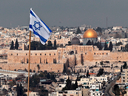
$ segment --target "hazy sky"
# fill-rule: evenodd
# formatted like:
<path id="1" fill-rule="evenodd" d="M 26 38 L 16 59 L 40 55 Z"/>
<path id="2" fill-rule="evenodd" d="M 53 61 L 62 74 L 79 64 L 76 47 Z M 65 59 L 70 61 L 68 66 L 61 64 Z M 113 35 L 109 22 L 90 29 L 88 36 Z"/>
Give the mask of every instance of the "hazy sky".
<path id="1" fill-rule="evenodd" d="M 0 0 L 0 26 L 5 27 L 17 27 L 18 25 L 21 26 L 28 26 L 29 24 L 29 12 L 30 8 L 33 8 L 33 11 L 49 26 L 66 26 L 75 27 L 83 25 L 83 24 L 90 25 L 93 27 L 106 27 L 106 18 L 108 18 L 108 27 L 115 26 L 119 26 L 128 27 L 128 0 Z"/>

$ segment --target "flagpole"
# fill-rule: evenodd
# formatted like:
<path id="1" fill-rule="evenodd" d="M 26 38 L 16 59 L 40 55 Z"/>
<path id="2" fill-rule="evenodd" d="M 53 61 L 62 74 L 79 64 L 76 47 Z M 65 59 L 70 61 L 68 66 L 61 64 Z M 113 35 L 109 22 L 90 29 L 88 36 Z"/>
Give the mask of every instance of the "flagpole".
<path id="1" fill-rule="evenodd" d="M 29 96 L 29 83 L 30 79 L 29 81 L 30 73 L 30 52 L 31 48 L 30 50 L 31 46 L 31 31 L 29 31 L 29 58 L 28 71 L 28 95 L 26 96 Z"/>

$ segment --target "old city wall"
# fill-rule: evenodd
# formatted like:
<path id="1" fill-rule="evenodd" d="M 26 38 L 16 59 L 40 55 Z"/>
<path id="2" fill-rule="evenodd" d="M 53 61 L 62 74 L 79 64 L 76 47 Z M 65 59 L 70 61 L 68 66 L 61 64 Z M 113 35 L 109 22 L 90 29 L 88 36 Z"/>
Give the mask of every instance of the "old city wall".
<path id="1" fill-rule="evenodd" d="M 40 67 L 39 71 L 45 71 L 45 70 L 49 72 L 63 72 L 63 64 L 39 64 Z M 0 64 L 0 66 L 2 69 L 9 70 L 16 70 L 14 69 L 18 70 L 19 69 L 23 70 L 28 69 L 28 64 L 23 64 L 19 63 L 21 64 Z M 33 70 L 38 71 L 38 67 L 37 66 L 38 64 L 30 64 L 30 68 L 33 72 Z"/>
<path id="2" fill-rule="evenodd" d="M 111 51 L 110 56 L 112 58 L 111 62 L 112 60 L 119 61 L 128 61 L 128 52 L 112 52 Z"/>
<path id="3" fill-rule="evenodd" d="M 44 64 L 53 63 L 57 63 L 58 61 L 58 55 L 56 50 L 46 50 L 44 51 L 31 51 L 31 56 L 30 60 L 31 58 L 30 62 L 36 64 Z M 29 59 L 29 56 L 28 51 L 23 51 L 12 50 L 8 51 L 8 63 L 28 63 Z"/>
<path id="4" fill-rule="evenodd" d="M 128 52 L 112 52 L 105 50 L 107 51 L 103 50 L 99 50 L 97 51 L 93 51 L 93 61 L 111 61 L 109 62 L 116 61 L 128 61 Z"/>

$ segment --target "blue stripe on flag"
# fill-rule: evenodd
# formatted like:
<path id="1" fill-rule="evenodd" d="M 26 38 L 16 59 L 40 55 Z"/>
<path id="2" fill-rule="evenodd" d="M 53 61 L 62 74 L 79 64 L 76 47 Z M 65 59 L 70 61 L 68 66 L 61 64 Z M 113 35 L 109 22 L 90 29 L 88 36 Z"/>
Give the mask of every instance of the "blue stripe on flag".
<path id="1" fill-rule="evenodd" d="M 36 17 L 32 11 L 30 9 L 30 14 L 34 16 L 36 19 Z"/>
<path id="2" fill-rule="evenodd" d="M 33 29 L 32 25 L 29 25 L 29 28 Z"/>
<path id="3" fill-rule="evenodd" d="M 47 28 L 51 33 L 53 31 L 40 19 L 42 22 Z"/>
<path id="4" fill-rule="evenodd" d="M 48 39 L 46 39 L 40 35 L 34 30 L 33 29 L 33 33 L 38 36 L 40 36 L 38 37 L 42 40 L 41 41 L 45 43 L 47 40 Z"/>
<path id="5" fill-rule="evenodd" d="M 42 40 L 40 41 L 46 42 L 47 40 L 45 38 L 38 34 L 39 33 L 34 30 L 33 29 L 32 25 L 28 25 L 30 26 L 28 27 L 32 29 L 34 34 L 38 36 L 40 36 L 38 37 Z"/>

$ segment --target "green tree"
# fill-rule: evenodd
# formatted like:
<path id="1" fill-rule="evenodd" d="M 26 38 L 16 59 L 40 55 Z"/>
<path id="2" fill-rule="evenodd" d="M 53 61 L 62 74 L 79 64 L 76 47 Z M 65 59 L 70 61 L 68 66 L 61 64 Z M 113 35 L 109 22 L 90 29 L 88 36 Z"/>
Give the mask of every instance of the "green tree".
<path id="1" fill-rule="evenodd" d="M 16 84 L 15 80 L 11 81 L 9 84 L 11 87 L 15 85 L 16 85 Z"/>
<path id="2" fill-rule="evenodd" d="M 91 75 L 89 75 L 89 70 L 87 70 L 86 76 L 87 78 Z"/>
<path id="3" fill-rule="evenodd" d="M 18 40 L 16 39 L 15 45 L 15 49 L 18 50 L 19 44 L 18 45 Z"/>
<path id="4" fill-rule="evenodd" d="M 37 50 L 45 50 L 46 49 L 46 45 L 44 45 L 40 42 L 36 43 L 39 44 L 37 46 Z"/>
<path id="5" fill-rule="evenodd" d="M 37 50 L 38 45 L 39 45 L 37 41 L 32 41 L 31 44 L 31 50 Z"/>
<path id="6" fill-rule="evenodd" d="M 104 87 L 106 83 L 106 82 L 104 80 L 102 83 Z"/>
<path id="7" fill-rule="evenodd" d="M 100 65 L 103 65 L 103 61 L 102 62 L 101 60 Z"/>
<path id="8" fill-rule="evenodd" d="M 120 94 L 120 90 L 118 84 L 115 84 L 113 90 L 114 94 L 117 96 L 121 95 Z"/>
<path id="9" fill-rule="evenodd" d="M 125 47 L 125 51 L 128 51 L 128 44 L 126 44 Z"/>
<path id="10" fill-rule="evenodd" d="M 50 75 L 51 74 L 47 73 L 47 78 L 50 79 Z"/>
<path id="11" fill-rule="evenodd" d="M 104 50 L 108 50 L 108 45 L 105 41 Z"/>
<path id="12" fill-rule="evenodd" d="M 97 76 L 100 76 L 104 73 L 104 69 L 100 68 L 98 72 Z"/>
<path id="13" fill-rule="evenodd" d="M 109 44 L 109 50 L 112 51 L 113 49 L 113 45 L 111 41 Z"/>
<path id="14" fill-rule="evenodd" d="M 125 33 L 125 38 L 127 38 L 127 33 Z"/>
<path id="15" fill-rule="evenodd" d="M 49 39 L 47 47 L 48 49 L 52 49 L 52 43 Z"/>
<path id="16" fill-rule="evenodd" d="M 76 33 L 77 34 L 81 34 L 82 33 L 79 27 L 78 26 Z"/>
<path id="17" fill-rule="evenodd" d="M 127 69 L 127 64 L 128 63 L 124 62 L 123 69 Z"/>
<path id="18" fill-rule="evenodd" d="M 119 42 L 114 45 L 117 46 L 123 45 L 122 42 Z"/>
<path id="19" fill-rule="evenodd" d="M 56 41 L 55 39 L 54 41 L 54 49 L 56 49 L 57 48 Z"/>
<path id="20" fill-rule="evenodd" d="M 14 42 L 12 40 L 10 50 L 14 50 Z"/>
<path id="21" fill-rule="evenodd" d="M 68 76 L 68 79 L 66 81 L 66 86 L 61 90 L 70 90 L 71 88 L 71 81 Z"/>
<path id="22" fill-rule="evenodd" d="M 96 45 L 99 49 L 100 50 L 102 50 L 102 47 L 101 42 L 97 42 Z"/>
<path id="23" fill-rule="evenodd" d="M 123 67 L 121 66 L 120 72 L 123 72 Z"/>
<path id="24" fill-rule="evenodd" d="M 5 88 L 3 90 L 2 88 L 3 94 L 7 94 L 8 92 Z"/>
<path id="25" fill-rule="evenodd" d="M 97 26 L 96 31 L 102 33 L 102 28 L 98 27 Z"/>
<path id="26" fill-rule="evenodd" d="M 39 72 L 40 68 L 40 65 L 39 64 L 37 66 Z"/>
<path id="27" fill-rule="evenodd" d="M 71 43 L 72 42 L 68 41 L 68 45 L 71 45 Z"/>
<path id="28" fill-rule="evenodd" d="M 18 83 L 16 88 L 17 94 L 17 96 L 23 96 L 24 93 L 22 84 L 19 85 Z"/>
<path id="29" fill-rule="evenodd" d="M 84 33 L 87 29 L 85 26 Z"/>
<path id="30" fill-rule="evenodd" d="M 76 79 L 75 82 L 75 89 L 78 88 L 78 84 Z"/>
<path id="31" fill-rule="evenodd" d="M 37 87 L 40 81 L 40 79 L 38 75 L 36 74 L 31 77 L 29 83 L 30 81 L 30 87 L 33 87 L 31 88 L 36 87 Z"/>

